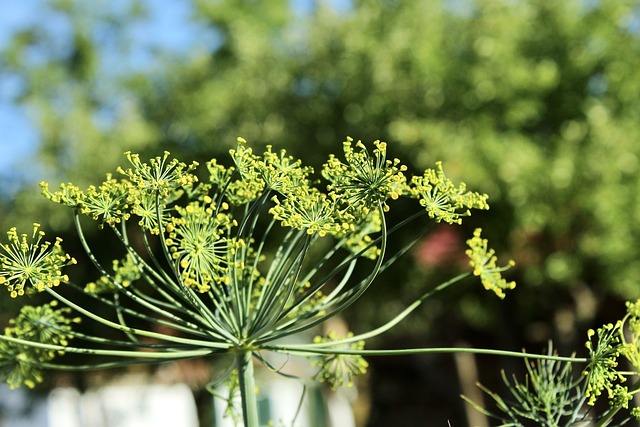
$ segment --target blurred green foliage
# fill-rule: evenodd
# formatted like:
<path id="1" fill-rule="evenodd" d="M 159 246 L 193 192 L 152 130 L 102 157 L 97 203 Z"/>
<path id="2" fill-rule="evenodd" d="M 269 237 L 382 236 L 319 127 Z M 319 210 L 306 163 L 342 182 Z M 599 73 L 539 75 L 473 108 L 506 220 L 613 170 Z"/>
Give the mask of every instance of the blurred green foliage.
<path id="1" fill-rule="evenodd" d="M 429 320 L 450 312 L 467 320 L 449 323 L 451 328 L 496 331 L 505 315 L 511 317 L 506 334 L 531 334 L 523 339 L 515 338 L 517 345 L 560 337 L 576 344 L 573 328 L 589 326 L 599 314 L 597 301 L 633 299 L 640 297 L 640 121 L 640 4 L 631 0 L 510 1 L 506 0 L 353 0 L 337 8 L 320 0 L 304 3 L 312 7 L 305 11 L 284 0 L 265 2 L 192 0 L 190 23 L 202 33 L 192 45 L 176 50 L 157 47 L 145 51 L 146 66 L 135 67 L 132 29 L 144 22 L 161 3 L 140 0 L 126 4 L 72 0 L 43 0 L 42 13 L 64 22 L 65 31 L 57 32 L 43 24 L 20 30 L 0 55 L 3 72 L 20 80 L 22 92 L 13 99 L 17 107 L 27 109 L 39 129 L 40 143 L 37 157 L 29 160 L 39 176 L 55 185 L 72 179 L 76 184 L 95 182 L 122 160 L 125 149 L 154 155 L 166 149 L 183 159 L 205 161 L 227 151 L 239 135 L 253 142 L 280 146 L 316 167 L 349 135 L 357 139 L 388 141 L 390 154 L 413 161 L 409 168 L 424 169 L 442 159 L 450 176 L 490 195 L 491 211 L 483 219 L 490 240 L 517 262 L 518 289 L 501 308 L 473 293 L 461 291 L 452 304 L 431 307 L 424 317 Z M 72 241 L 67 213 L 39 198 L 34 184 L 1 205 L 0 216 L 5 228 L 37 221 Z M 376 287 L 373 300 L 389 302 L 382 306 L 360 305 L 352 321 L 369 322 L 396 309 L 389 299 L 429 286 L 432 268 L 411 258 L 388 276 L 405 287 Z M 451 330 L 430 332 L 438 340 L 452 335 Z M 425 328 L 419 321 L 407 329 L 423 333 Z"/>

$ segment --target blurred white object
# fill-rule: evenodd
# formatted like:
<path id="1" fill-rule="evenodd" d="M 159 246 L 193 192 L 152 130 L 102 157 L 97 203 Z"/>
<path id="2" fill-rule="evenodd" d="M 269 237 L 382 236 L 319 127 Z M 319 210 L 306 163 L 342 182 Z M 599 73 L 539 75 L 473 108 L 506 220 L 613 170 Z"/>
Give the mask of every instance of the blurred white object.
<path id="1" fill-rule="evenodd" d="M 47 404 L 48 414 L 48 427 L 199 427 L 197 409 L 190 389 L 184 384 L 162 385 L 121 385 L 107 386 L 81 394 L 78 390 L 71 388 L 55 388 L 49 395 Z"/>

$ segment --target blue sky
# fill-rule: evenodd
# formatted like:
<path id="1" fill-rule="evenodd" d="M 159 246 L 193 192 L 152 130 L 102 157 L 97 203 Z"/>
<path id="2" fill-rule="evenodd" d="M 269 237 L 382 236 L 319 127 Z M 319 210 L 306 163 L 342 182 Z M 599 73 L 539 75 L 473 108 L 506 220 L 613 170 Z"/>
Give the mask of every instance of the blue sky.
<path id="1" fill-rule="evenodd" d="M 13 99 L 20 91 L 20 80 L 0 70 L 0 159 L 0 195 L 12 193 L 21 182 L 37 181 L 37 173 L 31 174 L 24 166 L 38 144 L 38 133 L 26 109 L 15 105 Z M 190 15 L 189 2 L 184 2 L 169 0 L 151 0 L 150 18 L 126 28 L 127 35 L 132 41 L 132 49 L 128 66 L 139 69 L 148 66 L 151 60 L 150 50 L 160 47 L 164 50 L 177 51 L 202 43 L 211 42 L 211 34 L 203 38 L 202 28 L 192 24 L 185 25 Z M 6 48 L 13 34 L 22 29 L 37 25 L 46 28 L 49 33 L 60 36 L 60 40 L 68 40 L 71 30 L 66 20 L 59 19 L 46 8 L 44 0 L 25 0 L 15 1 L 3 0 L 0 16 L 0 49 Z M 127 6 L 128 0 L 96 0 L 89 4 L 108 5 L 116 10 Z M 110 64 L 109 56 L 122 55 L 115 46 L 105 45 L 100 53 L 105 56 L 104 63 Z M 38 60 L 36 51 L 32 60 Z"/>
<path id="2" fill-rule="evenodd" d="M 0 193 L 10 192 L 14 189 L 15 183 L 6 180 L 17 175 L 21 165 L 28 156 L 37 142 L 37 134 L 25 111 L 15 107 L 10 101 L 15 95 L 17 81 L 8 77 L 0 68 L 0 130 L 0 176 L 3 180 L 1 186 Z M 13 33 L 33 21 L 37 15 L 37 7 L 38 1 L 26 0 L 22 1 L 4 1 L 0 15 L 0 49 L 5 47 Z"/>

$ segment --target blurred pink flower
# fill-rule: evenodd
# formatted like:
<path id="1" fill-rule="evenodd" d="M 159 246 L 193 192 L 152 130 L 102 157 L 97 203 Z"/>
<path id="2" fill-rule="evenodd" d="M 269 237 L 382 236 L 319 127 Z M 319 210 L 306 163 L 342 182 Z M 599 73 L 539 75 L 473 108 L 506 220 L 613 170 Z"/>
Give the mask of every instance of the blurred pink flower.
<path id="1" fill-rule="evenodd" d="M 458 228 L 453 226 L 443 225 L 435 229 L 417 244 L 414 256 L 419 264 L 430 267 L 437 266 L 449 266 L 465 262 L 464 249 L 464 240 L 462 234 Z"/>

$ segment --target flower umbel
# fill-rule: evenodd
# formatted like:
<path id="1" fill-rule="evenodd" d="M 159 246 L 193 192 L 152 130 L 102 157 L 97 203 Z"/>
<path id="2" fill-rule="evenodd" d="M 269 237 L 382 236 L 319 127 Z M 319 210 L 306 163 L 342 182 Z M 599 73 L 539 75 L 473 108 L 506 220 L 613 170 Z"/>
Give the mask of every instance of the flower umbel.
<path id="1" fill-rule="evenodd" d="M 335 201 L 328 197 L 323 193 L 314 188 L 306 188 L 299 190 L 280 201 L 278 197 L 274 195 L 275 206 L 270 209 L 270 213 L 285 226 L 301 230 L 305 229 L 309 235 L 317 233 L 322 237 L 328 233 L 335 233 L 341 230 L 341 223 L 337 223 Z"/>
<path id="2" fill-rule="evenodd" d="M 314 366 L 318 366 L 321 370 L 316 374 L 315 379 L 321 382 L 327 382 L 333 390 L 345 386 L 349 387 L 353 386 L 353 377 L 366 373 L 368 367 L 368 363 L 361 355 L 341 354 L 337 353 L 318 356 L 313 363 Z M 325 337 L 318 336 L 314 338 L 314 343 L 328 343 L 342 339 L 333 332 L 329 332 Z M 364 341 L 357 341 L 348 345 L 348 350 L 364 350 Z M 346 338 L 350 338 L 354 335 L 349 333 Z"/>
<path id="3" fill-rule="evenodd" d="M 414 196 L 418 198 L 420 203 L 426 210 L 429 216 L 437 222 L 443 221 L 452 224 L 461 224 L 463 216 L 470 216 L 470 209 L 480 209 L 485 210 L 489 208 L 487 201 L 488 195 L 467 191 L 465 183 L 461 183 L 457 188 L 445 175 L 442 166 L 442 162 L 436 162 L 436 170 L 430 169 L 426 170 L 422 176 L 413 176 L 411 184 L 411 191 Z"/>
<path id="4" fill-rule="evenodd" d="M 285 150 L 280 150 L 279 154 L 272 151 L 272 146 L 269 145 L 263 155 L 263 159 L 257 166 L 264 180 L 267 187 L 281 193 L 286 193 L 302 185 L 306 185 L 306 180 L 308 175 L 314 171 L 311 167 L 303 167 L 300 160 L 296 160 L 291 156 L 287 156 Z"/>
<path id="5" fill-rule="evenodd" d="M 622 318 L 621 332 L 626 330 L 629 333 L 621 333 L 622 344 L 620 348 L 620 352 L 631 364 L 637 372 L 640 372 L 640 300 L 633 302 L 629 301 L 626 303 L 627 313 L 623 319 Z"/>
<path id="6" fill-rule="evenodd" d="M 620 354 L 620 346 L 621 342 L 619 333 L 620 323 L 614 325 L 610 323 L 598 329 L 597 332 L 592 329 L 588 330 L 588 340 L 585 347 L 588 349 L 590 362 L 584 372 L 587 377 L 586 394 L 589 399 L 588 404 L 592 406 L 605 389 L 612 400 L 616 395 L 615 388 L 617 384 L 626 381 L 625 377 L 617 371 L 618 361 Z M 595 343 L 592 339 L 596 337 Z"/>
<path id="7" fill-rule="evenodd" d="M 516 285 L 513 281 L 508 282 L 502 277 L 502 273 L 515 265 L 511 259 L 506 266 L 500 267 L 496 266 L 497 258 L 494 250 L 488 247 L 488 240 L 481 238 L 481 229 L 477 228 L 474 232 L 474 237 L 466 241 L 469 248 L 465 251 L 470 260 L 470 264 L 473 269 L 473 274 L 480 277 L 482 283 L 485 288 L 494 292 L 501 299 L 505 297 L 504 291 L 514 289 Z"/>
<path id="8" fill-rule="evenodd" d="M 118 171 L 126 176 L 141 189 L 156 192 L 163 196 L 167 196 L 171 190 L 197 182 L 197 177 L 189 173 L 198 166 L 197 162 L 187 165 L 175 159 L 168 161 L 169 152 L 164 152 L 163 156 L 154 157 L 147 163 L 142 162 L 139 155 L 127 151 L 126 156 L 133 167 L 125 169 L 118 167 Z"/>
<path id="9" fill-rule="evenodd" d="M 259 174 L 257 171 L 257 167 L 261 160 L 260 160 L 259 156 L 255 155 L 252 148 L 246 146 L 246 141 L 242 138 L 238 138 L 236 148 L 229 151 L 230 154 L 238 171 L 243 179 L 248 180 L 254 180 Z"/>
<path id="10" fill-rule="evenodd" d="M 94 221 L 100 219 L 104 223 L 113 226 L 124 220 L 128 219 L 130 215 L 127 211 L 128 205 L 127 201 L 129 182 L 125 181 L 119 181 L 113 178 L 109 173 L 106 180 L 98 187 L 92 185 L 85 191 L 86 196 L 84 200 L 84 211 L 93 217 Z"/>
<path id="11" fill-rule="evenodd" d="M 113 260 L 113 275 L 103 275 L 97 281 L 89 283 L 85 286 L 85 291 L 89 293 L 96 294 L 106 292 L 114 292 L 120 287 L 128 287 L 133 282 L 137 280 L 141 277 L 140 267 L 135 263 L 132 257 L 129 255 L 121 260 Z"/>
<path id="12" fill-rule="evenodd" d="M 75 259 L 66 254 L 61 247 L 61 239 L 57 238 L 54 244 L 43 240 L 45 233 L 39 229 L 40 225 L 35 222 L 31 238 L 26 234 L 19 235 L 15 227 L 11 228 L 7 233 L 9 244 L 0 244 L 0 285 L 5 285 L 13 298 L 24 295 L 28 290 L 41 291 L 46 287 L 58 286 L 61 282 L 68 280 L 68 276 L 60 272 L 65 266 L 76 263 Z"/>
<path id="13" fill-rule="evenodd" d="M 10 325 L 5 330 L 5 336 L 30 342 L 60 346 L 67 346 L 69 341 L 72 337 L 70 325 L 80 320 L 67 317 L 71 309 L 65 308 L 55 308 L 58 302 L 54 301 L 51 303 L 36 307 L 24 306 L 17 317 L 11 321 Z M 62 352 L 32 346 L 25 344 L 18 344 L 5 340 L 0 340 L 0 377 L 5 378 L 11 389 L 25 384 L 28 388 L 34 388 L 37 384 L 43 381 L 42 370 L 38 365 L 49 361 Z"/>
<path id="14" fill-rule="evenodd" d="M 330 182 L 328 189 L 343 201 L 347 208 L 354 212 L 361 210 L 366 214 L 381 202 L 388 211 L 386 201 L 390 198 L 394 200 L 407 191 L 406 180 L 404 173 L 407 169 L 398 159 L 390 160 L 386 158 L 387 143 L 374 141 L 375 148 L 371 156 L 361 141 L 356 142 L 354 150 L 352 138 L 347 138 L 343 145 L 346 164 L 332 154 L 324 166 L 322 174 Z"/>
<path id="15" fill-rule="evenodd" d="M 170 200 L 166 198 L 160 198 L 153 194 L 132 187 L 129 191 L 131 202 L 130 209 L 132 214 L 138 218 L 138 225 L 152 234 L 156 235 L 160 234 L 160 225 L 169 221 L 170 217 L 166 209 L 166 203 Z M 162 217 L 162 221 L 158 221 L 158 211 Z"/>
<path id="16" fill-rule="evenodd" d="M 56 203 L 57 203 L 74 208 L 81 208 L 83 204 L 85 197 L 84 193 L 76 186 L 71 183 L 61 184 L 58 191 L 50 192 L 48 183 L 44 182 L 39 183 L 42 190 L 42 194 L 48 199 Z"/>
<path id="17" fill-rule="evenodd" d="M 235 224 L 229 215 L 222 213 L 215 213 L 212 207 L 198 202 L 193 202 L 184 208 L 175 207 L 180 216 L 173 218 L 167 229 L 169 236 L 167 243 L 185 286 L 195 288 L 202 292 L 207 292 L 213 283 L 229 283 L 228 267 L 229 258 L 232 254 L 233 245 L 228 236 L 229 231 Z"/>
<path id="18" fill-rule="evenodd" d="M 357 222 L 357 226 L 353 224 L 353 219 L 346 218 L 342 224 L 349 227 L 343 226 L 337 237 L 346 237 L 345 247 L 354 253 L 361 253 L 362 256 L 371 259 L 376 259 L 380 252 L 380 248 L 373 244 L 373 236 L 380 232 L 381 228 L 381 214 L 379 210 L 374 210 L 362 218 Z"/>

